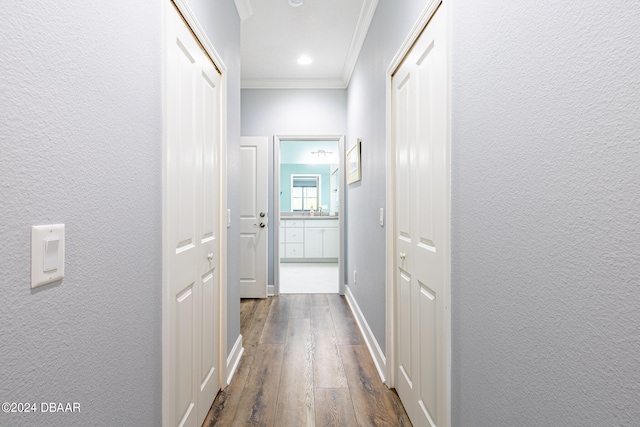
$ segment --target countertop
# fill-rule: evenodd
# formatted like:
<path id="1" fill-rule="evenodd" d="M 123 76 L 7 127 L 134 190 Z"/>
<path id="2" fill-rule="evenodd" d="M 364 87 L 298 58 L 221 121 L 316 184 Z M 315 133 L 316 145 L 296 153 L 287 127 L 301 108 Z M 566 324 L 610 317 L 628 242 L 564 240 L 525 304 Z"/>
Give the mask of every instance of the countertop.
<path id="1" fill-rule="evenodd" d="M 332 220 L 336 220 L 339 218 L 337 215 L 331 216 L 327 213 L 323 213 L 321 216 L 318 214 L 311 216 L 309 214 L 287 213 L 280 213 L 280 219 L 283 220 L 289 219 L 304 220 L 327 219 Z"/>

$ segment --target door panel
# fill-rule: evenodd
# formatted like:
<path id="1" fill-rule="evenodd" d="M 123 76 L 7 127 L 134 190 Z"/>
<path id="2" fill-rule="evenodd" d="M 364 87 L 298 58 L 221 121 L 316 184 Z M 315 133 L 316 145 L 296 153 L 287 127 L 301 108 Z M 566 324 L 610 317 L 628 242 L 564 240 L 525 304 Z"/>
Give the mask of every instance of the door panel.
<path id="1" fill-rule="evenodd" d="M 177 144 L 173 153 L 177 160 L 175 167 L 175 178 L 177 185 L 177 222 L 178 238 L 177 249 L 194 243 L 195 211 L 195 200 L 194 193 L 196 189 L 195 174 L 195 146 L 196 142 L 195 131 L 195 101 L 192 96 L 196 89 L 195 71 L 197 67 L 194 56 L 198 52 L 188 51 L 194 49 L 193 43 L 187 43 L 186 47 L 178 38 L 176 42 L 178 63 L 176 81 L 177 85 L 176 90 L 177 98 L 179 102 L 178 107 L 182 113 L 177 116 Z"/>
<path id="2" fill-rule="evenodd" d="M 198 378 L 201 391 L 198 412 L 201 415 L 204 411 L 205 416 L 212 401 L 217 393 L 219 386 L 218 369 L 219 349 L 219 336 L 217 327 L 219 315 L 217 307 L 214 310 L 214 305 L 218 303 L 219 287 L 215 269 L 210 271 L 202 280 L 202 300 L 201 304 L 202 322 L 202 331 L 200 339 L 201 345 L 200 369 Z"/>
<path id="3" fill-rule="evenodd" d="M 258 147 L 254 145 L 247 145 L 242 147 L 240 152 L 242 169 L 242 177 L 243 183 L 247 185 L 240 194 L 241 200 L 241 217 L 253 219 L 257 219 L 258 209 L 257 205 L 258 201 L 257 188 L 256 184 L 257 180 Z"/>
<path id="4" fill-rule="evenodd" d="M 174 425 L 179 425 L 182 420 L 189 420 L 183 425 L 194 425 L 196 416 L 194 409 L 195 407 L 194 384 L 193 380 L 194 360 L 193 356 L 194 338 L 193 334 L 194 328 L 194 317 L 195 309 L 194 305 L 193 284 L 189 284 L 176 298 L 176 357 L 175 361 L 176 373 L 176 385 L 175 416 L 172 423 Z"/>
<path id="5" fill-rule="evenodd" d="M 406 240 L 410 242 L 411 230 L 411 211 L 410 207 L 411 203 L 412 188 L 410 155 L 411 137 L 409 125 L 413 97 L 411 75 L 408 70 L 404 71 L 403 75 L 399 75 L 394 79 L 394 83 L 398 82 L 395 94 L 395 106 L 397 114 L 396 135 L 396 178 L 397 216 L 396 229 L 399 235 Z"/>
<path id="6" fill-rule="evenodd" d="M 220 251 L 219 247 L 220 211 L 220 179 L 219 148 L 221 143 L 220 114 L 220 75 L 208 56 L 201 52 L 200 84 L 198 88 L 200 101 L 197 113 L 199 120 L 197 128 L 200 144 L 199 177 L 201 181 L 200 192 L 197 197 L 201 204 L 199 223 L 200 227 L 200 268 L 201 288 L 198 323 L 199 339 L 197 349 L 199 353 L 196 359 L 200 361 L 197 380 L 198 388 L 198 425 L 202 423 L 220 387 L 221 382 L 219 373 L 220 349 L 220 308 L 219 267 Z"/>
<path id="7" fill-rule="evenodd" d="M 399 355 L 398 359 L 399 365 L 399 369 L 403 377 L 405 383 L 411 387 L 413 382 L 412 375 L 411 338 L 412 325 L 411 294 L 411 277 L 405 272 L 401 271 L 399 275 L 398 285 L 399 293 L 399 305 L 404 309 L 399 312 L 399 331 L 400 331 L 398 343 Z"/>
<path id="8" fill-rule="evenodd" d="M 219 161 L 220 129 L 220 91 L 219 84 L 220 76 L 211 62 L 207 61 L 201 77 L 203 90 L 204 104 L 201 116 L 204 142 L 202 163 L 203 171 L 203 177 L 202 181 L 203 191 L 202 195 L 203 199 L 202 235 L 203 239 L 211 238 L 212 246 L 217 246 L 217 232 L 220 222 L 220 203 L 219 178 L 220 165 Z"/>
<path id="9" fill-rule="evenodd" d="M 241 232 L 241 276 L 240 280 L 241 292 L 241 298 L 267 298 L 268 213 L 267 209 L 268 189 L 268 137 L 241 137 L 241 206 L 240 210 Z"/>
<path id="10" fill-rule="evenodd" d="M 172 22 L 174 30 L 170 53 L 174 55 L 173 62 L 177 65 L 169 70 L 169 105 L 176 105 L 176 110 L 169 117 L 169 127 L 174 130 L 168 144 L 169 158 L 176 160 L 168 163 L 169 214 L 172 255 L 170 262 L 170 288 L 174 299 L 173 320 L 175 327 L 173 334 L 175 344 L 173 364 L 174 403 L 172 425 L 196 425 L 197 421 L 196 407 L 197 403 L 195 381 L 196 347 L 197 301 L 200 290 L 198 278 L 198 260 L 199 240 L 196 234 L 197 214 L 195 195 L 198 187 L 196 154 L 197 132 L 196 101 L 193 95 L 197 92 L 198 55 L 198 46 L 191 40 L 191 36 L 179 27 L 180 22 L 175 15 Z"/>
<path id="11" fill-rule="evenodd" d="M 396 169 L 395 231 L 396 239 L 397 338 L 397 391 L 414 425 L 439 426 L 448 424 L 446 408 L 446 336 L 445 277 L 448 270 L 449 190 L 448 107 L 447 53 L 445 8 L 441 5 L 392 78 L 392 116 Z"/>
<path id="12" fill-rule="evenodd" d="M 437 414 L 437 381 L 435 374 L 437 371 L 437 353 L 438 349 L 436 337 L 437 332 L 436 295 L 424 284 L 418 282 L 420 293 L 419 292 L 420 338 L 420 358 L 419 358 L 421 378 L 420 379 L 420 401 L 433 419 L 438 419 Z"/>
<path id="13" fill-rule="evenodd" d="M 204 52 L 176 9 L 170 5 L 167 12 L 167 91 L 166 180 L 165 185 L 167 213 L 166 222 L 168 252 L 167 260 L 169 304 L 167 316 L 169 351 L 167 360 L 162 362 L 168 364 L 169 418 L 163 422 L 167 425 L 201 426 L 220 386 L 220 335 L 220 283 L 219 278 L 220 182 L 219 151 L 221 142 L 220 123 L 220 74 Z"/>
<path id="14" fill-rule="evenodd" d="M 241 257 L 242 261 L 241 266 L 241 280 L 250 280 L 255 281 L 257 280 L 256 263 L 256 236 L 251 234 L 246 234 L 240 236 L 241 246 Z"/>

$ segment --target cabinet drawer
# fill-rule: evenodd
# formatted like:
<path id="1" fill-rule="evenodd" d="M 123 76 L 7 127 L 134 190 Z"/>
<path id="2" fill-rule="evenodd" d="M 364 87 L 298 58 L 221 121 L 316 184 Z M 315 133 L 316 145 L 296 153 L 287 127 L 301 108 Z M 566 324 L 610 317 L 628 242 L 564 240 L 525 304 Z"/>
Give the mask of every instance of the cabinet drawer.
<path id="1" fill-rule="evenodd" d="M 304 256 L 303 243 L 288 243 L 286 244 L 285 245 L 285 257 L 288 258 L 303 258 Z"/>
<path id="2" fill-rule="evenodd" d="M 304 242 L 304 237 L 303 228 L 286 228 L 285 231 L 285 243 L 300 243 Z"/>
<path id="3" fill-rule="evenodd" d="M 303 227 L 303 220 L 292 220 L 288 219 L 286 220 L 282 220 L 283 226 L 286 228 L 294 228 Z"/>

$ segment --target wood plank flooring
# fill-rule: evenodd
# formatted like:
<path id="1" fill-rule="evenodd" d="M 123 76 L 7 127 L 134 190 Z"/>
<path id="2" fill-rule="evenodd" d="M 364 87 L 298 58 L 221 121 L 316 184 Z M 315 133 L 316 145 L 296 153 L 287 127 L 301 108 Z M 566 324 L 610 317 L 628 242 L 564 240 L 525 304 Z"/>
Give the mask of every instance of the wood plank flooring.
<path id="1" fill-rule="evenodd" d="M 331 426 L 412 426 L 396 393 L 388 388 L 381 382 L 369 353 L 344 298 L 336 294 L 295 294 L 261 299 L 250 299 L 241 301 L 241 330 L 245 351 L 231 384 L 216 397 L 203 426 L 262 426 L 266 427 Z"/>

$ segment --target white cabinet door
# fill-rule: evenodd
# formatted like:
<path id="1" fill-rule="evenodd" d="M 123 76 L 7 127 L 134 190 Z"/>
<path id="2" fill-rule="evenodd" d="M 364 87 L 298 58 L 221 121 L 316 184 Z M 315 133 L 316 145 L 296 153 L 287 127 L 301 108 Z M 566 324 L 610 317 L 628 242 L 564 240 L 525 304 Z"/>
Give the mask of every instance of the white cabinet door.
<path id="1" fill-rule="evenodd" d="M 396 262 L 397 269 L 395 273 L 398 333 L 397 337 L 396 388 L 412 423 L 417 426 L 449 426 L 446 381 L 447 370 L 447 307 L 449 259 L 449 194 L 448 85 L 446 8 L 448 4 L 442 3 L 392 79 L 392 109 L 396 170 L 395 224 Z"/>
<path id="2" fill-rule="evenodd" d="M 305 258 L 323 258 L 323 228 L 307 228 L 305 223 L 304 236 L 304 242 Z M 312 222 L 308 221 L 307 223 Z"/>
<path id="3" fill-rule="evenodd" d="M 325 228 L 323 234 L 323 258 L 339 258 L 339 228 Z"/>
<path id="4" fill-rule="evenodd" d="M 337 220 L 322 219 L 304 220 L 304 227 L 305 258 L 316 259 L 330 259 L 339 257 L 339 230 Z"/>

